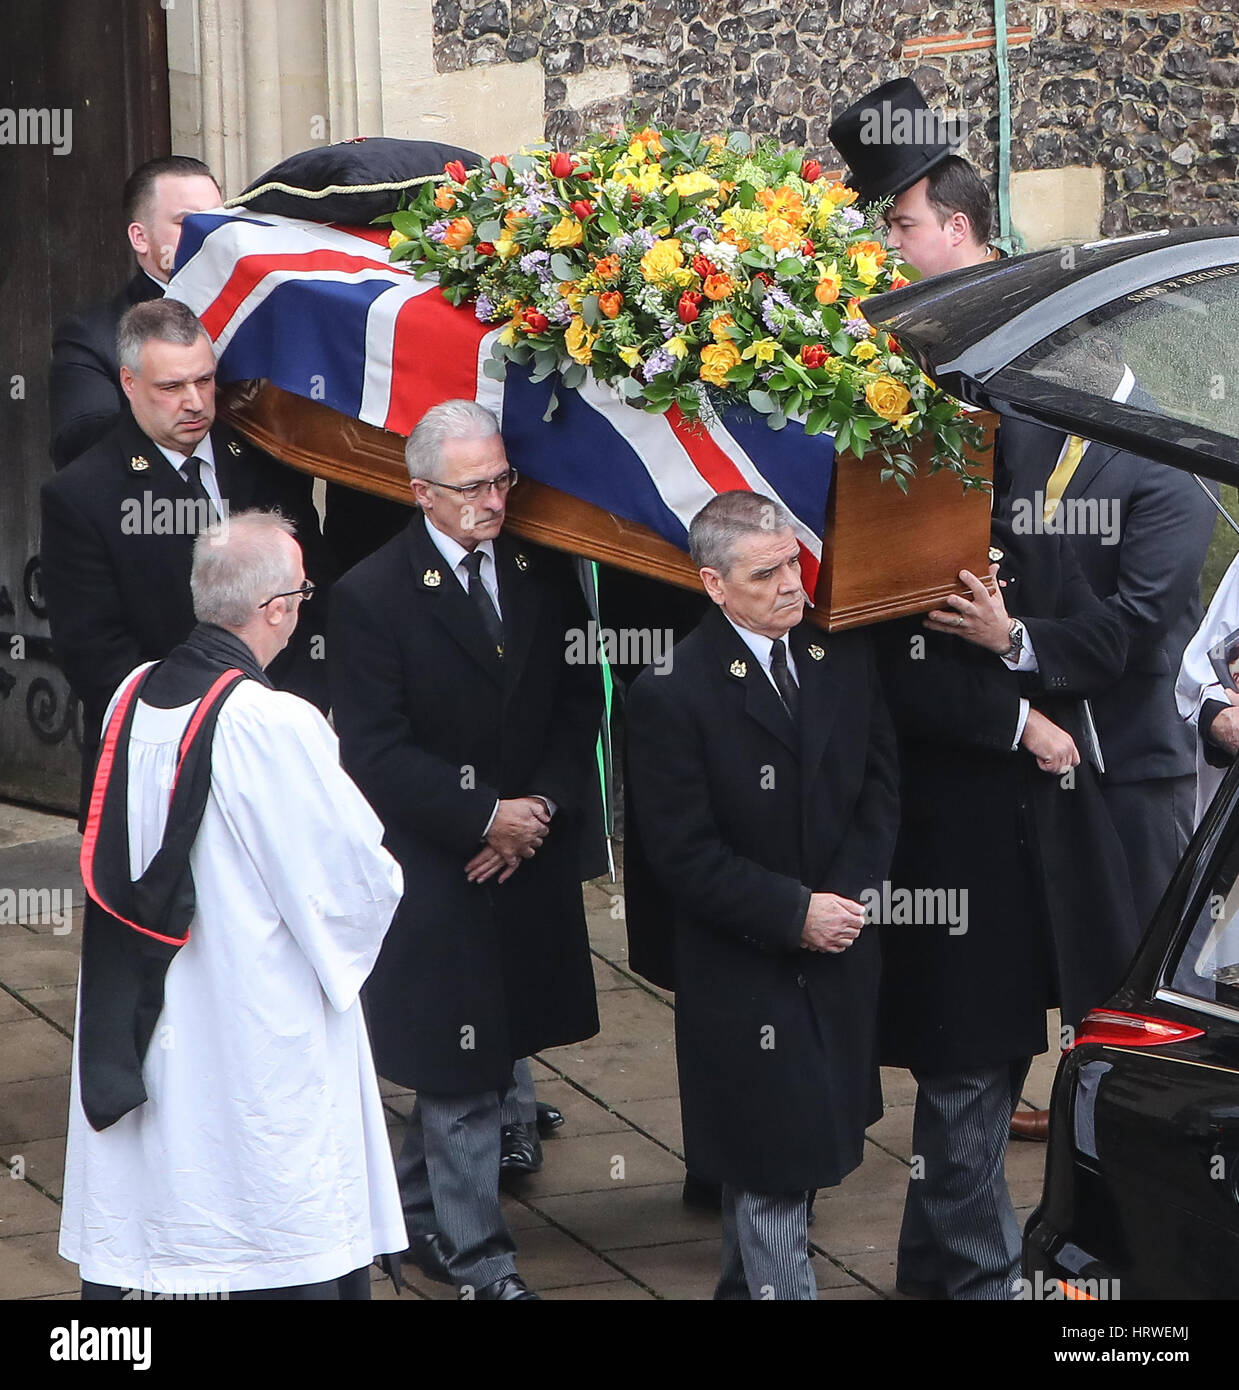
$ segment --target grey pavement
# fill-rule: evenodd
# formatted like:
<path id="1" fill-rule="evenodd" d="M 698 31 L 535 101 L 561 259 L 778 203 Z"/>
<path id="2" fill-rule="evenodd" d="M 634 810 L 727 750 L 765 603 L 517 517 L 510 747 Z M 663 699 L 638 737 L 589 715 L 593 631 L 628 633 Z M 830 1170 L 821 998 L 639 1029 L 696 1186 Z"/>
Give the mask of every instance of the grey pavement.
<path id="1" fill-rule="evenodd" d="M 719 1221 L 713 1214 L 686 1210 L 679 1199 L 683 1168 L 671 998 L 628 971 L 621 886 L 598 880 L 585 888 L 602 1027 L 597 1038 L 545 1052 L 533 1062 L 539 1097 L 563 1110 L 566 1124 L 544 1146 L 545 1166 L 503 1197 L 524 1278 L 548 1300 L 708 1299 L 718 1273 Z M 65 934 L 53 921 L 14 922 L 0 917 L 0 1159 L 12 1177 L 0 1183 L 0 1299 L 74 1299 L 80 1290 L 76 1268 L 56 1255 L 83 888 L 77 873 L 78 836 L 70 819 L 0 804 L 0 888 L 74 889 L 73 929 Z M 819 1194 L 812 1236 L 816 1277 L 822 1299 L 894 1299 L 894 1252 L 910 1163 L 913 1084 L 906 1073 L 887 1069 L 883 1076 L 886 1115 L 868 1131 L 865 1162 L 839 1187 Z M 1045 1146 L 1013 1142 L 1006 1169 L 1021 1221 L 1040 1195 Z M 1024 1101 L 1041 1106 L 1048 1100 L 1056 1053 L 1035 1060 Z M 397 1145 L 412 1093 L 383 1084 L 393 1143 Z M 408 1299 L 453 1298 L 453 1292 L 406 1269 Z M 387 1300 L 397 1295 L 375 1272 L 374 1297 Z"/>

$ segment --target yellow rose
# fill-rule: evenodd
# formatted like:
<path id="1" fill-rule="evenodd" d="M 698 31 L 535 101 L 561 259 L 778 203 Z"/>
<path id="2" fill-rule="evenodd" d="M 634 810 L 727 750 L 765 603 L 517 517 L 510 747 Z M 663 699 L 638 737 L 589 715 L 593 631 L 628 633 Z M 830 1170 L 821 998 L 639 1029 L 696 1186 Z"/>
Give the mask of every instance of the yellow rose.
<path id="1" fill-rule="evenodd" d="M 746 359 L 753 357 L 757 364 L 769 363 L 773 360 L 779 345 L 773 338 L 763 338 L 753 342 L 742 352 L 742 357 Z"/>
<path id="2" fill-rule="evenodd" d="M 619 347 L 617 351 L 623 362 L 630 368 L 638 366 L 642 361 L 639 350 L 635 347 Z"/>
<path id="3" fill-rule="evenodd" d="M 892 377 L 880 376 L 867 384 L 865 390 L 865 400 L 874 413 L 893 423 L 906 413 L 911 400 L 910 392 Z"/>
<path id="4" fill-rule="evenodd" d="M 504 262 L 522 251 L 520 243 L 513 239 L 506 229 L 495 245 L 495 251 Z"/>
<path id="5" fill-rule="evenodd" d="M 700 193 L 716 191 L 718 184 L 712 177 L 701 170 L 695 170 L 689 173 L 676 176 L 670 180 L 671 185 L 681 198 L 687 198 Z"/>
<path id="6" fill-rule="evenodd" d="M 390 234 L 388 240 L 389 249 L 394 249 L 400 245 L 411 240 L 409 237 L 394 229 Z"/>
<path id="7" fill-rule="evenodd" d="M 674 271 L 683 266 L 683 256 L 679 239 L 672 238 L 657 241 L 646 251 L 641 260 L 640 267 L 645 281 L 653 283 L 669 279 Z"/>
<path id="8" fill-rule="evenodd" d="M 731 340 L 704 347 L 701 352 L 700 378 L 716 386 L 726 385 L 727 373 L 740 363 L 742 359 L 740 351 Z"/>
<path id="9" fill-rule="evenodd" d="M 859 361 L 868 361 L 878 355 L 878 350 L 871 341 L 860 341 L 852 348 L 851 355 Z"/>
<path id="10" fill-rule="evenodd" d="M 710 322 L 710 331 L 715 341 L 720 343 L 732 341 L 731 336 L 726 330 L 735 326 L 734 317 L 729 313 L 723 313 L 715 316 Z"/>
<path id="11" fill-rule="evenodd" d="M 667 351 L 674 357 L 681 360 L 688 355 L 688 346 L 686 341 L 682 336 L 676 335 L 665 342 L 664 346 Z"/>
<path id="12" fill-rule="evenodd" d="M 587 366 L 592 362 L 592 348 L 598 337 L 598 332 L 589 328 L 582 317 L 574 316 L 565 333 L 565 347 L 574 361 Z"/>
<path id="13" fill-rule="evenodd" d="M 583 238 L 583 225 L 573 216 L 564 216 L 550 230 L 547 235 L 547 245 L 552 248 L 558 249 L 580 245 Z"/>
<path id="14" fill-rule="evenodd" d="M 761 239 L 775 251 L 798 246 L 802 239 L 800 233 L 792 223 L 783 218 L 772 217 L 761 234 Z"/>

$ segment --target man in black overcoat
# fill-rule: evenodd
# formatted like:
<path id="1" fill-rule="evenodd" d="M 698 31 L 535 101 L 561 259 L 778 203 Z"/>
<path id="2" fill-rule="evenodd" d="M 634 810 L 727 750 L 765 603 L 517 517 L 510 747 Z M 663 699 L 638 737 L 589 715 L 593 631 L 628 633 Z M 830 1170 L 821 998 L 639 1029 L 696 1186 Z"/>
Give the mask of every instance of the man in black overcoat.
<path id="1" fill-rule="evenodd" d="M 1193 731 L 1179 716 L 1173 692 L 1184 650 L 1203 617 L 1199 579 L 1218 515 L 1209 497 L 1190 474 L 1134 454 L 1024 421 L 1006 420 L 999 433 L 1000 468 L 1006 469 L 1011 519 L 1017 530 L 1054 526 L 1064 535 L 1094 592 L 1124 625 L 1128 642 L 1127 661 L 1118 678 L 1090 701 L 1105 767 L 1102 788 L 1126 855 L 1137 913 L 1137 932 L 1147 925 L 1190 838 L 1195 808 L 1195 744 Z M 1038 369 L 1059 371 L 1073 382 L 1119 401 L 1156 409 L 1110 342 L 1094 336 Z"/>
<path id="2" fill-rule="evenodd" d="M 909 1068 L 918 1084 L 912 1148 L 924 1166 L 909 1181 L 899 1248 L 896 1286 L 911 1295 L 960 1299 L 1010 1299 L 1019 1273 L 1020 1235 L 1005 1182 L 1004 1160 L 1009 1122 L 1032 1056 L 1046 1050 L 1046 1012 L 1057 1005 L 1068 1031 L 1118 986 L 1130 956 L 1134 914 L 1123 854 L 1102 797 L 1081 699 L 1113 683 L 1127 654 L 1124 625 L 1093 594 L 1070 553 L 1055 537 L 1019 536 L 995 520 L 992 570 L 1005 584 L 992 597 L 977 578 L 964 573 L 972 591 L 927 618 L 884 625 L 878 645 L 899 743 L 902 818 L 891 878 L 891 900 L 880 911 L 883 963 L 881 1049 L 883 1064 Z"/>
<path id="3" fill-rule="evenodd" d="M 123 314 L 135 304 L 162 297 L 172 271 L 184 216 L 219 207 L 223 199 L 218 185 L 205 163 L 191 157 L 173 156 L 148 161 L 130 173 L 122 194 L 122 210 L 128 240 L 138 267 L 126 285 L 113 296 L 66 316 L 53 333 L 50 381 L 51 453 L 56 469 L 63 469 L 106 434 L 126 408 L 116 348 L 117 329 Z"/>
<path id="4" fill-rule="evenodd" d="M 378 1072 L 419 1092 L 397 1167 L 414 1261 L 429 1273 L 443 1266 L 463 1298 L 512 1300 L 534 1297 L 515 1271 L 514 1245 L 499 1208 L 501 1101 L 518 1058 L 595 1034 L 598 1021 L 579 875 L 579 809 L 587 792 L 602 704 L 597 667 L 568 661 L 588 614 L 566 560 L 501 534 L 511 476 L 495 417 L 472 401 L 448 401 L 430 410 L 411 435 L 405 455 L 419 509 L 403 532 L 349 571 L 333 592 L 329 647 L 334 712 L 344 765 L 385 823 L 387 845 L 405 870 L 405 894 L 365 993 Z"/>
<path id="5" fill-rule="evenodd" d="M 138 663 L 164 658 L 195 626 L 190 583 L 193 544 L 200 531 L 225 522 L 229 512 L 257 508 L 281 510 L 295 525 L 313 578 L 321 546 L 318 523 L 301 477 L 215 423 L 215 360 L 211 341 L 196 316 L 180 301 L 157 299 L 133 307 L 122 321 L 121 375 L 128 405 L 102 440 L 44 485 L 42 495 L 41 573 L 53 641 L 68 683 L 83 705 L 82 815 L 87 808 L 102 717 L 117 685 Z M 307 609 L 306 627 L 271 666 L 272 681 L 326 708 L 326 664 L 313 647 L 322 630 Z"/>
<path id="6" fill-rule="evenodd" d="M 835 1185 L 861 1162 L 865 1128 L 882 1114 L 874 1045 L 879 952 L 859 898 L 887 875 L 898 819 L 893 739 L 869 638 L 864 631 L 830 636 L 801 623 L 805 602 L 792 519 L 780 505 L 753 493 L 734 492 L 715 497 L 692 522 L 689 544 L 713 606 L 690 636 L 676 645 L 670 671 L 645 670 L 630 693 L 628 814 L 661 887 L 672 898 L 676 1035 L 686 1162 L 691 1172 L 723 1185 L 723 1257 L 716 1299 L 813 1298 L 817 1293 L 807 1251 L 807 1197 L 812 1189 Z"/>

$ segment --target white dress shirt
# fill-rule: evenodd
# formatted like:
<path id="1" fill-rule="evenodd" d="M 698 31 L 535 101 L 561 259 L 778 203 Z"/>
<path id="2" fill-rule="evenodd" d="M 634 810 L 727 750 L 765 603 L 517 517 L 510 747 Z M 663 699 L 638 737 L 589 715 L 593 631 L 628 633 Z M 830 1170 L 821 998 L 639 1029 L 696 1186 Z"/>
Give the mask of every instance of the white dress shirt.
<path id="1" fill-rule="evenodd" d="M 778 694 L 778 688 L 771 671 L 771 662 L 773 647 L 773 639 L 741 627 L 724 612 L 725 617 L 755 657 Z M 788 668 L 795 683 L 799 687 L 799 678 L 789 641 L 786 636 L 783 640 L 787 655 Z"/>
<path id="2" fill-rule="evenodd" d="M 468 592 L 469 584 L 469 573 L 464 563 L 470 553 L 458 542 L 435 527 L 428 516 L 425 516 L 426 528 L 428 535 L 462 587 Z M 488 539 L 478 543 L 476 549 L 486 557 L 480 568 L 481 580 L 501 620 L 502 616 L 493 541 Z"/>
<path id="3" fill-rule="evenodd" d="M 168 449 L 161 445 L 156 446 L 182 478 L 185 478 L 184 467 L 190 457 L 197 457 L 202 463 L 199 475 L 204 488 L 213 501 L 220 516 L 224 515 L 220 488 L 217 476 L 212 441 L 208 432 L 190 454 L 184 454 Z"/>

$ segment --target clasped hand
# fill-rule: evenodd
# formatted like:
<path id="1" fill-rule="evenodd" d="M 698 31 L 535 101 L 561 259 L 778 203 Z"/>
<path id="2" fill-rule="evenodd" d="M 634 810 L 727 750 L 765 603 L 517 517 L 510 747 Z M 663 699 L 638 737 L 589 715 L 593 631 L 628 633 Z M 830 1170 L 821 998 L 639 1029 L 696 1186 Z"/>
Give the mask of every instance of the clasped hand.
<path id="1" fill-rule="evenodd" d="M 535 797 L 522 797 L 500 801 L 486 837 L 486 843 L 465 866 L 469 882 L 483 883 L 498 874 L 498 883 L 504 883 L 516 871 L 522 859 L 532 858 L 548 833 L 551 816 L 543 801 Z"/>

